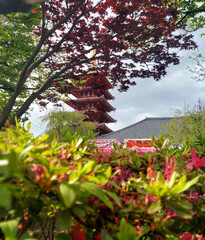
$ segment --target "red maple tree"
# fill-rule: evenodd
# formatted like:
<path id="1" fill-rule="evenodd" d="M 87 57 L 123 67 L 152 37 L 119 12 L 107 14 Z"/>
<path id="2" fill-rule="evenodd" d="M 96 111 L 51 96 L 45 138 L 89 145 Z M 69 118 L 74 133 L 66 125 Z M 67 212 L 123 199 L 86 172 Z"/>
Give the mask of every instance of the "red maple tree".
<path id="1" fill-rule="evenodd" d="M 166 69 L 171 64 L 179 64 L 179 58 L 174 50 L 186 50 L 196 48 L 196 46 L 191 37 L 176 31 L 184 26 L 176 25 L 179 15 L 176 1 L 160 0 L 67 0 L 48 0 L 39 8 L 34 10 L 32 14 L 41 14 L 42 18 L 41 26 L 37 26 L 33 31 L 39 38 L 36 48 L 24 67 L 20 76 L 14 92 L 0 117 L 0 127 L 2 127 L 7 119 L 16 99 L 23 88 L 26 81 L 30 81 L 35 85 L 30 95 L 20 107 L 10 122 L 14 123 L 15 116 L 19 118 L 27 111 L 31 103 L 38 98 L 42 105 L 47 103 L 43 99 L 47 98 L 51 101 L 57 103 L 58 99 L 57 95 L 70 92 L 74 83 L 79 83 L 90 78 L 103 79 L 105 76 L 115 86 L 121 91 L 126 91 L 130 85 L 135 85 L 135 78 L 153 78 L 157 80 L 166 75 Z M 43 68 L 42 80 L 35 83 L 32 79 L 34 75 L 35 71 L 38 67 Z M 92 65 L 95 65 L 95 74 L 93 74 Z M 94 54 L 91 53 L 95 50 Z"/>

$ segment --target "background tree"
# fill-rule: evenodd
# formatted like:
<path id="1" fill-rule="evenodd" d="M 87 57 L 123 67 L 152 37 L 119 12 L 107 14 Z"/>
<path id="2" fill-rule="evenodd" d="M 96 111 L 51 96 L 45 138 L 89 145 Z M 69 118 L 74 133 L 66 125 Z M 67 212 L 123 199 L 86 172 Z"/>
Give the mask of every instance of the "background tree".
<path id="1" fill-rule="evenodd" d="M 15 105 L 15 103 L 19 96 L 24 93 L 25 86 L 32 86 L 32 88 L 25 90 L 28 96 L 12 117 L 10 123 L 15 125 L 15 117 L 19 118 L 27 111 L 31 104 L 38 98 L 41 105 L 46 105 L 46 99 L 55 103 L 59 102 L 59 95 L 65 94 L 66 99 L 73 85 L 82 81 L 89 81 L 90 78 L 95 78 L 97 83 L 101 83 L 106 76 L 114 86 L 118 86 L 120 91 L 126 91 L 129 85 L 135 85 L 133 79 L 138 77 L 143 78 L 147 78 L 152 77 L 157 80 L 166 75 L 166 68 L 171 64 L 179 64 L 179 59 L 175 50 L 192 49 L 196 47 L 195 43 L 191 40 L 191 36 L 184 35 L 174 31 L 182 27 L 176 24 L 180 13 L 177 9 L 177 5 L 175 1 L 160 0 L 161 1 L 152 0 L 148 1 L 134 0 L 130 1 L 90 0 L 48 0 L 39 7 L 32 11 L 34 15 L 41 16 L 41 25 L 36 26 L 36 28 L 30 30 L 39 37 L 35 48 L 27 59 L 15 84 L 15 87 L 10 98 L 1 113 L 0 118 L 0 129 L 4 125 Z M 91 72 L 91 62 L 95 61 L 95 73 Z M 91 54 L 94 49 L 96 50 L 94 56 Z M 40 75 L 38 74 L 39 69 L 43 69 Z M 15 27 L 13 31 L 19 31 Z M 40 76 L 37 80 L 36 76 Z"/>
<path id="2" fill-rule="evenodd" d="M 37 15 L 30 12 L 28 14 L 24 14 L 20 13 L 16 14 L 4 15 L 0 15 L 0 112 L 2 112 L 4 108 L 15 89 L 17 82 L 19 76 L 27 60 L 34 50 L 35 48 L 35 44 L 38 39 L 31 31 L 31 29 L 34 29 L 36 25 L 40 24 L 41 18 Z M 23 103 L 29 95 L 29 91 L 27 90 L 31 88 L 31 86 L 28 82 L 23 87 L 15 102 L 14 106 L 11 113 L 8 117 L 8 120 Z"/>
<path id="3" fill-rule="evenodd" d="M 178 0 L 179 7 L 180 13 L 181 11 L 181 16 L 177 24 L 188 23 L 189 29 L 189 31 L 194 31 L 200 28 L 203 28 L 205 24 L 205 19 L 204 15 L 205 11 L 205 2 L 201 0 Z"/>
<path id="4" fill-rule="evenodd" d="M 42 117 L 41 118 L 42 122 L 46 123 L 46 129 L 45 133 L 49 135 L 49 140 L 53 140 L 53 139 L 58 137 L 61 141 L 68 141 L 69 137 L 75 135 L 82 136 L 90 139 L 94 138 L 96 134 L 94 131 L 96 127 L 93 123 L 88 121 L 83 121 L 87 118 L 86 117 L 85 115 L 79 112 L 57 111 L 53 110 L 46 115 Z"/>
<path id="5" fill-rule="evenodd" d="M 199 100 L 198 104 L 193 107 L 193 109 L 189 109 L 186 105 L 183 110 L 177 110 L 176 109 L 174 118 L 170 121 L 170 124 L 165 127 L 166 131 L 165 136 L 169 139 L 172 144 L 180 144 L 184 141 L 186 141 L 190 144 L 192 145 L 203 139 L 205 139 L 205 105 Z"/>

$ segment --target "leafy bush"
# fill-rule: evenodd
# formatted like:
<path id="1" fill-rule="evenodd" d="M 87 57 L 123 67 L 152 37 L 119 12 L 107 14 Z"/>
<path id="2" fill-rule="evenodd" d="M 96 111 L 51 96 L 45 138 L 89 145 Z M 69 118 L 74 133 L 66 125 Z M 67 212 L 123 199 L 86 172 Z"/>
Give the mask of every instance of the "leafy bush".
<path id="1" fill-rule="evenodd" d="M 163 138 L 159 141 L 155 141 L 156 153 L 149 152 L 141 155 L 134 151 L 115 145 L 111 153 L 105 153 L 82 139 L 74 139 L 67 143 L 59 143 L 55 140 L 50 144 L 46 143 L 47 136 L 35 138 L 18 124 L 15 128 L 11 127 L 0 133 L 0 194 L 1 198 L 0 205 L 0 238 L 11 239 L 61 239 L 82 240 L 87 239 L 106 240 L 165 239 L 205 239 L 204 221 L 205 201 L 204 173 L 205 159 L 195 148 L 190 149 L 188 145 L 184 145 L 179 149 L 174 149 L 163 145 Z"/>

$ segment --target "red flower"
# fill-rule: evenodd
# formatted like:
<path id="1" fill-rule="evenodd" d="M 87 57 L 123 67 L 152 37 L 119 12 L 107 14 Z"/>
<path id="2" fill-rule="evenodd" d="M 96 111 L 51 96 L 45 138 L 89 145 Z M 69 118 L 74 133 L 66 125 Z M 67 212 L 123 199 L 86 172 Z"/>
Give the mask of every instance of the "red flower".
<path id="1" fill-rule="evenodd" d="M 194 148 L 191 150 L 190 151 L 192 158 L 191 160 L 188 156 L 184 155 L 182 156 L 187 160 L 187 164 L 186 165 L 187 169 L 191 169 L 189 170 L 193 169 L 193 167 L 197 170 L 199 168 L 205 167 L 205 157 L 204 157 L 200 159 L 201 155 L 201 151 L 199 149 L 199 154 L 197 158 L 196 153 L 195 148 Z"/>
<path id="2" fill-rule="evenodd" d="M 86 230 L 85 228 L 81 228 L 80 224 L 77 224 L 75 227 L 75 229 L 72 229 L 71 232 L 73 239 L 74 240 L 85 240 L 85 236 Z"/>
<path id="3" fill-rule="evenodd" d="M 95 240 L 102 240 L 101 232 L 98 232 L 96 236 L 95 235 Z"/>

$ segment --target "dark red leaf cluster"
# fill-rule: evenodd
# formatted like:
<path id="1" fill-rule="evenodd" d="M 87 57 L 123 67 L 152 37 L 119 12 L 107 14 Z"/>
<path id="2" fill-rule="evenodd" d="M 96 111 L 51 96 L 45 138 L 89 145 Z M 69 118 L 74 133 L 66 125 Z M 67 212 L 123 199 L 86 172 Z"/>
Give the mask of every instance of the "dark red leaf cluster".
<path id="1" fill-rule="evenodd" d="M 44 14 L 44 21 L 43 28 L 36 27 L 35 35 L 41 35 L 47 53 L 44 67 L 51 72 L 51 78 L 69 81 L 75 80 L 77 82 L 91 78 L 94 71 L 96 87 L 103 83 L 104 76 L 111 82 L 113 86 L 118 86 L 120 91 L 126 91 L 130 85 L 135 85 L 136 78 L 152 78 L 159 80 L 166 75 L 166 70 L 169 65 L 174 64 L 179 64 L 179 58 L 176 53 L 176 50 L 187 50 L 195 48 L 196 44 L 192 41 L 192 36 L 184 35 L 177 31 L 180 26 L 176 25 L 179 13 L 177 9 L 177 5 L 175 1 L 159 0 L 151 0 L 147 1 L 135 0 L 118 0 L 114 1 L 106 0 L 97 1 L 91 0 L 86 1 L 84 0 L 49 0 L 45 3 L 46 11 Z M 56 86 L 56 91 L 60 93 L 71 92 L 70 86 L 61 89 L 62 85 Z"/>

